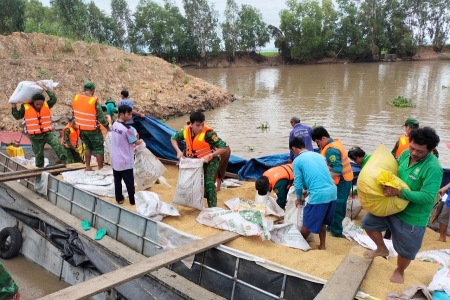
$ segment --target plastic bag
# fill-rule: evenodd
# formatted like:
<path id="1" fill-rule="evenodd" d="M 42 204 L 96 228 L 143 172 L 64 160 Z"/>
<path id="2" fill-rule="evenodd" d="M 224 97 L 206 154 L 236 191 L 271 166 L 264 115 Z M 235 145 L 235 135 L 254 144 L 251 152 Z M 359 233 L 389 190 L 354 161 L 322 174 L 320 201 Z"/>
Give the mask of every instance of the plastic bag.
<path id="1" fill-rule="evenodd" d="M 435 275 L 434 275 L 432 280 L 428 287 L 429 292 L 439 291 L 443 291 L 448 295 L 450 296 L 450 271 L 448 268 L 444 267 L 444 268 L 439 269 Z"/>
<path id="2" fill-rule="evenodd" d="M 179 165 L 179 171 L 176 189 L 174 198 L 173 203 L 181 205 L 195 208 L 201 211 L 204 207 L 204 186 L 203 159 L 187 158 L 181 158 Z"/>
<path id="3" fill-rule="evenodd" d="M 362 208 L 361 201 L 360 203 L 359 199 L 355 198 L 347 201 L 346 216 L 352 220 L 356 218 L 359 214 L 361 212 Z"/>
<path id="4" fill-rule="evenodd" d="M 180 216 L 179 212 L 174 206 L 164 202 L 160 200 L 159 195 L 153 192 L 145 191 L 140 191 L 135 193 L 136 211 L 140 214 L 146 217 L 150 217 L 156 219 L 153 217 L 160 216 L 164 217 L 167 216 Z"/>
<path id="5" fill-rule="evenodd" d="M 282 224 L 274 225 L 270 232 L 271 234 L 271 240 L 276 243 L 290 247 L 300 249 L 306 251 L 311 249 L 308 243 L 303 237 L 297 227 L 293 224 L 287 223 L 289 224 Z M 312 235 L 313 240 L 315 235 Z"/>
<path id="6" fill-rule="evenodd" d="M 145 142 L 142 142 L 136 150 L 136 154 L 135 158 L 133 171 L 134 175 L 134 179 L 136 183 L 139 190 L 142 191 L 152 186 L 158 179 L 166 170 L 165 166 L 159 160 L 150 150 L 146 148 Z"/>
<path id="7" fill-rule="evenodd" d="M 370 159 L 360 173 L 357 181 L 358 197 L 363 207 L 372 214 L 378 216 L 388 216 L 399 212 L 406 208 L 409 202 L 407 200 L 396 197 L 386 197 L 383 193 L 382 184 L 399 187 L 409 190 L 409 187 L 399 178 L 395 175 L 398 171 L 398 163 L 384 144 L 381 144 L 373 153 Z"/>
<path id="8" fill-rule="evenodd" d="M 7 103 L 15 104 L 22 103 L 30 103 L 33 95 L 37 93 L 42 93 L 44 90 L 33 81 L 21 81 L 18 85 Z M 54 82 L 51 80 L 40 80 L 39 82 L 45 85 L 49 90 L 53 90 L 54 87 L 58 86 L 58 83 Z"/>
<path id="9" fill-rule="evenodd" d="M 108 131 L 105 136 L 104 141 L 104 162 L 108 164 L 110 164 L 110 149 L 112 133 L 111 131 Z M 80 154 L 81 156 L 81 153 Z"/>

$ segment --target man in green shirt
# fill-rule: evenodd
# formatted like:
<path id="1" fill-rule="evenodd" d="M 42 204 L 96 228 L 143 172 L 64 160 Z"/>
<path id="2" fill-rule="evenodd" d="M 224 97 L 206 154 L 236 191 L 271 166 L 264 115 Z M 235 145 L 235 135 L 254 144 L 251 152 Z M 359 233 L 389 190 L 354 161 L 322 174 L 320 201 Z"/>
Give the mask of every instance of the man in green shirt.
<path id="1" fill-rule="evenodd" d="M 12 115 L 17 120 L 24 118 L 25 122 L 25 132 L 31 141 L 32 149 L 35 155 L 35 166 L 39 168 L 44 168 L 44 148 L 45 144 L 49 144 L 53 149 L 60 160 L 66 163 L 67 157 L 67 153 L 54 133 L 51 121 L 50 109 L 57 103 L 57 96 L 43 85 L 38 83 L 46 92 L 49 97 L 48 101 L 45 100 L 45 96 L 43 94 L 39 93 L 32 96 L 32 102 L 23 104 L 18 109 L 16 104 L 12 104 Z"/>
<path id="2" fill-rule="evenodd" d="M 202 158 L 205 162 L 203 166 L 204 170 L 205 190 L 204 194 L 210 208 L 217 206 L 217 195 L 215 183 L 215 177 L 219 167 L 220 159 L 220 155 L 224 153 L 227 149 L 227 144 L 219 138 L 214 130 L 205 124 L 205 115 L 201 112 L 195 112 L 190 115 L 190 124 L 183 129 L 175 133 L 171 138 L 171 142 L 177 153 L 177 158 L 180 159 L 184 156 L 194 158 Z M 187 143 L 184 152 L 181 151 L 177 143 L 183 140 Z"/>
<path id="3" fill-rule="evenodd" d="M 371 155 L 364 153 L 366 152 L 359 147 L 352 147 L 348 152 L 348 157 L 355 163 L 361 166 L 361 170 L 363 168 L 369 159 Z"/>
<path id="4" fill-rule="evenodd" d="M 399 189 L 383 185 L 383 192 L 386 197 L 396 196 L 410 201 L 404 210 L 396 214 L 384 217 L 378 217 L 368 213 L 362 218 L 362 227 L 377 246 L 377 250 L 364 252 L 365 258 L 373 258 L 377 256 L 387 256 L 389 252 L 383 240 L 381 232 L 389 229 L 392 233 L 393 248 L 398 252 L 397 266 L 390 280 L 395 283 L 404 283 L 404 271 L 415 257 L 421 246 L 426 227 L 433 207 L 434 202 L 439 190 L 443 175 L 443 170 L 438 160 L 431 152 L 438 144 L 440 140 L 433 128 L 425 127 L 411 131 L 409 149 L 403 151 L 398 160 L 398 176 L 409 186 L 410 190 Z"/>

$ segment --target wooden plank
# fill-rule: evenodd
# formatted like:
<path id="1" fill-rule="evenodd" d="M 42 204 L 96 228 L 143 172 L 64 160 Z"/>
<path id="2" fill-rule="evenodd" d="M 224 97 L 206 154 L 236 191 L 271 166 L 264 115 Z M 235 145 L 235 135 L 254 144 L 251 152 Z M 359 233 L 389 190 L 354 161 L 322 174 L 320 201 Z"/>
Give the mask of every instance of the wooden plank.
<path id="1" fill-rule="evenodd" d="M 215 235 L 202 239 L 193 242 L 148 258 L 142 261 L 116 270 L 99 276 L 87 281 L 40 298 L 40 300 L 47 300 L 62 299 L 66 300 L 77 299 L 84 299 L 124 283 L 148 273 L 156 270 L 183 259 L 219 245 L 235 239 L 241 235 L 229 231 L 225 231 Z"/>
<path id="2" fill-rule="evenodd" d="M 9 172 L 0 174 L 0 183 L 3 182 L 12 181 L 16 180 L 21 179 L 36 177 L 40 176 L 43 172 L 47 172 L 51 174 L 58 174 L 63 172 L 77 170 L 86 168 L 84 167 L 86 166 L 74 167 L 66 167 L 62 166 L 64 167 L 54 168 L 44 168 L 34 169 L 24 170 L 25 172 L 21 171 L 13 172 Z"/>
<path id="3" fill-rule="evenodd" d="M 18 171 L 14 171 L 2 173 L 1 172 L 0 177 L 4 175 L 5 174 L 17 174 L 17 175 L 25 173 L 30 173 L 30 171 L 45 170 L 49 170 L 62 168 L 67 167 L 63 164 L 58 164 L 60 165 L 51 166 L 47 168 L 39 168 L 27 169 Z"/>
<path id="4" fill-rule="evenodd" d="M 350 254 L 354 251 L 350 250 L 349 254 L 346 255 L 343 260 L 319 293 L 314 299 L 317 300 L 327 300 L 331 299 L 350 300 L 354 299 L 365 276 L 373 260 L 374 259 L 366 259 L 358 255 Z"/>

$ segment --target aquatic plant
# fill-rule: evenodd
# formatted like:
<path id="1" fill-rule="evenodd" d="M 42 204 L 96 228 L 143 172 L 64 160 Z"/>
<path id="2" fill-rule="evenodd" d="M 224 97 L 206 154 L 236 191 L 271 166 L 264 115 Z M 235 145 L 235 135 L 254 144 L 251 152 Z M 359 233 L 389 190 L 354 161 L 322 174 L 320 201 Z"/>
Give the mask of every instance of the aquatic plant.
<path id="1" fill-rule="evenodd" d="M 270 126 L 267 121 L 264 123 L 263 123 L 259 126 L 257 126 L 257 129 L 261 129 L 264 130 L 269 128 Z"/>
<path id="2" fill-rule="evenodd" d="M 392 100 L 386 103 L 392 106 L 404 108 L 405 107 L 415 107 L 415 104 L 413 104 L 412 100 L 407 98 L 403 96 L 398 96 Z"/>

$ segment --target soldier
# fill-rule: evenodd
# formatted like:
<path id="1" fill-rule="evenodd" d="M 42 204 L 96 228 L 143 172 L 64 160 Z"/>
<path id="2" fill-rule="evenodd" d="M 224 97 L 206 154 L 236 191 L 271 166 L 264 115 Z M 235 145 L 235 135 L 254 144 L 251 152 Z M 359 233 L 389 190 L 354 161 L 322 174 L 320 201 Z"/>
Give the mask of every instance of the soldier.
<path id="1" fill-rule="evenodd" d="M 99 127 L 101 123 L 108 131 L 109 125 L 103 113 L 98 97 L 94 96 L 95 90 L 95 84 L 91 82 L 86 82 L 83 87 L 85 92 L 76 95 L 73 100 L 72 107 L 76 123 L 79 127 L 80 131 L 80 138 L 84 143 L 86 148 L 85 151 L 85 155 L 86 171 L 91 171 L 93 170 L 90 164 L 92 152 L 94 152 L 98 165 L 99 170 L 103 169 L 104 155 L 103 136 Z"/>
<path id="2" fill-rule="evenodd" d="M 180 159 L 183 155 L 194 158 L 202 158 L 205 162 L 203 166 L 205 175 L 205 197 L 207 200 L 209 208 L 217 206 L 217 193 L 215 183 L 215 176 L 218 170 L 220 161 L 220 155 L 224 153 L 227 149 L 226 143 L 218 137 L 215 131 L 210 127 L 204 124 L 205 120 L 205 115 L 201 112 L 195 112 L 190 115 L 190 125 L 186 126 L 183 130 L 177 131 L 171 138 L 171 142 L 177 153 L 177 158 Z M 179 149 L 178 142 L 184 140 L 185 140 L 186 144 L 185 154 Z"/>
<path id="3" fill-rule="evenodd" d="M 31 142 L 33 151 L 35 155 L 35 163 L 36 167 L 40 168 L 44 167 L 44 148 L 45 144 L 49 144 L 53 149 L 60 160 L 65 162 L 67 159 L 67 154 L 63 146 L 61 145 L 56 136 L 52 131 L 53 128 L 51 122 L 51 113 L 50 109 L 56 104 L 57 98 L 55 94 L 47 89 L 43 84 L 36 83 L 44 89 L 49 97 L 49 101 L 45 101 L 45 97 L 42 93 L 38 93 L 32 96 L 32 102 L 22 104 L 18 110 L 16 104 L 11 104 L 13 117 L 17 120 L 23 118 L 25 121 L 25 126 L 24 131 L 28 136 Z"/>
<path id="4" fill-rule="evenodd" d="M 70 120 L 67 125 L 63 129 L 61 133 L 61 144 L 66 148 L 67 154 L 67 163 L 78 163 L 83 161 L 78 151 L 77 152 L 78 141 L 80 133 L 79 128 L 76 124 L 74 118 L 71 122 Z"/>

